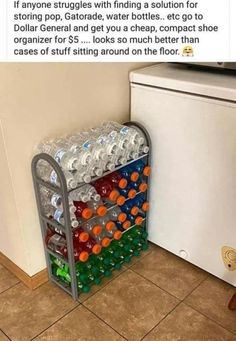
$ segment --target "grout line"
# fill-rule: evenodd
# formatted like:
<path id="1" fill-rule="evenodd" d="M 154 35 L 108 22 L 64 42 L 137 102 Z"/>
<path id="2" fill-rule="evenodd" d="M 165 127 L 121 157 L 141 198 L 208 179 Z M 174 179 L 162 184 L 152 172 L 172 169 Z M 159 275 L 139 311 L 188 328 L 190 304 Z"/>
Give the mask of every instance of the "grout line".
<path id="1" fill-rule="evenodd" d="M 79 298 L 78 301 L 82 304 L 92 297 L 96 294 L 102 290 L 109 284 L 113 281 L 115 280 L 128 270 L 128 268 L 124 268 L 124 270 L 119 273 L 114 277 L 109 280 L 108 282 L 103 285 L 101 285 L 99 289 L 95 292 L 89 296 L 84 300 L 83 301 L 79 301 Z"/>
<path id="2" fill-rule="evenodd" d="M 49 329 L 58 322 L 62 319 L 68 315 L 81 305 L 80 303 L 78 304 L 74 307 L 59 318 L 51 324 L 46 328 L 29 340 L 31 341 L 33 340 L 42 334 Z"/>
<path id="3" fill-rule="evenodd" d="M 82 306 L 95 316 L 101 321 L 104 323 L 110 328 L 118 334 L 124 339 L 128 341 L 129 341 L 128 339 L 121 334 L 110 325 L 104 320 L 93 311 L 91 310 L 86 306 L 85 307 L 82 303 Z"/>
<path id="4" fill-rule="evenodd" d="M 153 282 L 149 279 L 140 274 L 131 268 L 128 269 L 130 270 L 136 274 L 137 275 L 141 277 L 154 285 L 158 288 L 165 292 L 166 293 L 176 299 L 178 299 L 181 303 L 182 301 L 182 300 L 174 295 L 170 293 L 161 287 L 157 285 L 157 284 Z"/>
<path id="5" fill-rule="evenodd" d="M 150 331 L 149 329 L 149 332 L 143 336 L 140 340 L 141 341 L 149 334 L 160 324 L 176 309 L 182 302 L 183 301 L 179 301 L 177 305 L 159 321 Z"/>
<path id="6" fill-rule="evenodd" d="M 22 283 L 20 280 L 19 282 L 18 282 L 10 287 L 4 290 L 0 293 L 0 297 L 1 297 L 1 293 L 2 294 L 9 290 Z"/>
<path id="7" fill-rule="evenodd" d="M 182 301 L 183 303 L 184 301 L 184 300 L 188 298 L 195 290 L 199 288 L 199 286 L 203 284 L 203 282 L 205 282 L 209 277 L 209 275 L 207 275 L 206 278 L 205 278 L 192 290 L 188 293 Z"/>
<path id="8" fill-rule="evenodd" d="M 0 331 L 6 336 L 8 340 L 12 341 L 12 339 L 10 339 L 10 338 L 1 328 Z"/>
<path id="9" fill-rule="evenodd" d="M 210 317 L 196 308 L 191 305 L 191 304 L 187 302 L 183 302 L 183 303 L 197 312 L 213 322 L 225 330 L 229 332 L 233 335 L 235 336 L 236 335 L 236 331 L 235 331 L 228 329 L 224 326 L 218 321 L 217 322 L 214 318 Z"/>

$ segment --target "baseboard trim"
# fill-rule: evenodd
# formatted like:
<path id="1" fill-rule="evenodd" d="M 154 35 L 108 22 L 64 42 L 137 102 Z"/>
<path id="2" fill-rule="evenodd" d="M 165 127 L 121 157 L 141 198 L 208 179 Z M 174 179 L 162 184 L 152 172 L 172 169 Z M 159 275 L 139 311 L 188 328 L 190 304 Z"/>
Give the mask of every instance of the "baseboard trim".
<path id="1" fill-rule="evenodd" d="M 0 263 L 12 273 L 22 282 L 29 288 L 33 290 L 35 289 L 43 284 L 48 281 L 48 276 L 47 269 L 44 269 L 31 277 L 20 268 L 13 262 L 10 259 L 0 252 Z"/>

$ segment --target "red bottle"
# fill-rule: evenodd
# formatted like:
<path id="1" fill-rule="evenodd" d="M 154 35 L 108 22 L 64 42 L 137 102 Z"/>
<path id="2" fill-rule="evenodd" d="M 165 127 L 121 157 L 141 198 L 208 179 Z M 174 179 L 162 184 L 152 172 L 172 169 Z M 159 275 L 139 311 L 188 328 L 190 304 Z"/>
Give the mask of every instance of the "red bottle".
<path id="1" fill-rule="evenodd" d="M 88 252 L 89 254 L 93 253 L 94 254 L 98 254 L 100 253 L 102 248 L 101 245 L 97 244 L 95 240 L 91 237 L 90 237 L 86 243 L 84 245 L 84 250 Z"/>
<path id="2" fill-rule="evenodd" d="M 82 227 L 80 227 L 75 230 L 73 236 L 74 234 L 74 239 L 76 243 L 80 242 L 83 243 L 87 242 L 89 239 L 89 235 L 88 233 L 84 231 Z"/>
<path id="3" fill-rule="evenodd" d="M 128 183 L 127 179 L 123 178 L 118 172 L 114 172 L 110 174 L 105 177 L 109 180 L 108 181 L 112 182 L 112 183 L 115 188 L 119 188 L 123 189 L 126 188 L 126 187 Z"/>
<path id="4" fill-rule="evenodd" d="M 88 252 L 84 250 L 83 246 L 81 246 L 85 243 L 80 243 L 74 242 L 74 257 L 75 261 L 87 262 L 89 256 Z M 63 250 L 63 253 L 64 257 L 68 258 L 68 254 L 67 247 L 66 245 Z"/>
<path id="5" fill-rule="evenodd" d="M 93 214 L 91 209 L 90 208 L 89 209 L 87 204 L 82 202 L 83 201 L 73 201 L 74 205 L 76 208 L 75 215 L 77 219 L 82 218 L 86 219 L 90 219 L 91 218 Z"/>
<path id="6" fill-rule="evenodd" d="M 116 202 L 116 201 L 119 196 L 119 192 L 115 189 L 114 188 L 114 184 L 108 179 L 104 179 L 104 178 L 96 181 L 94 185 L 96 189 L 98 194 L 105 200 L 111 202 Z"/>

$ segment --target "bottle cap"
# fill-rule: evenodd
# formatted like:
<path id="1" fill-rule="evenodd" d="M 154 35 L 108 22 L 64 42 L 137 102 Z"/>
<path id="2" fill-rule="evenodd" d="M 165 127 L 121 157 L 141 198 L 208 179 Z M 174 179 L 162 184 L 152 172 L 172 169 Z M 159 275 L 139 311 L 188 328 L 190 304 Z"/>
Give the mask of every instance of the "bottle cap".
<path id="1" fill-rule="evenodd" d="M 92 210 L 88 208 L 85 208 L 82 212 L 82 217 L 85 219 L 90 219 L 92 216 Z"/>
<path id="2" fill-rule="evenodd" d="M 136 195 L 136 190 L 132 189 L 130 189 L 128 193 L 128 197 L 131 199 L 133 199 Z"/>
<path id="3" fill-rule="evenodd" d="M 115 223 L 112 221 L 108 221 L 106 224 L 106 229 L 107 231 L 111 231 L 115 226 Z"/>
<path id="4" fill-rule="evenodd" d="M 126 188 L 128 183 L 126 179 L 124 178 L 120 179 L 120 180 L 118 184 L 118 187 L 122 189 Z"/>
<path id="5" fill-rule="evenodd" d="M 125 221 L 127 217 L 126 213 L 123 212 L 119 214 L 118 217 L 118 221 L 122 223 L 125 222 Z"/>
<path id="6" fill-rule="evenodd" d="M 142 206 L 142 210 L 145 212 L 149 210 L 150 207 L 149 202 L 144 202 Z"/>
<path id="7" fill-rule="evenodd" d="M 115 232 L 113 236 L 115 240 L 119 240 L 122 236 L 122 232 L 120 231 L 115 231 Z"/>
<path id="8" fill-rule="evenodd" d="M 97 225 L 94 226 L 92 230 L 92 231 L 94 235 L 98 235 L 101 234 L 102 230 L 102 227 L 101 226 L 97 224 Z"/>
<path id="9" fill-rule="evenodd" d="M 119 192 L 116 190 L 112 190 L 110 194 L 109 193 L 109 198 L 110 200 L 115 202 L 117 199 L 119 195 Z"/>
<path id="10" fill-rule="evenodd" d="M 106 215 L 107 211 L 107 208 L 106 207 L 102 205 L 103 206 L 99 206 L 96 211 L 99 216 L 103 216 Z"/>
<path id="11" fill-rule="evenodd" d="M 140 184 L 139 187 L 140 192 L 145 192 L 147 189 L 148 188 L 147 183 L 144 183 L 144 182 Z"/>
<path id="12" fill-rule="evenodd" d="M 144 219 L 140 216 L 138 216 L 135 220 L 135 224 L 137 225 L 141 225 L 141 224 L 143 220 Z"/>
<path id="13" fill-rule="evenodd" d="M 123 223 L 122 227 L 125 229 L 127 229 L 131 226 L 131 222 L 128 220 L 127 220 Z"/>
<path id="14" fill-rule="evenodd" d="M 106 238 L 103 238 L 101 243 L 102 245 L 102 247 L 108 247 L 110 245 L 111 241 L 108 237 L 104 237 Z"/>
<path id="15" fill-rule="evenodd" d="M 133 206 L 130 212 L 132 215 L 136 216 L 138 214 L 139 210 L 140 209 L 136 206 Z"/>
<path id="16" fill-rule="evenodd" d="M 99 254 L 100 253 L 102 248 L 101 245 L 97 244 L 95 244 L 92 249 L 92 253 L 97 254 Z"/>
<path id="17" fill-rule="evenodd" d="M 79 260 L 82 262 L 86 262 L 87 261 L 89 256 L 88 252 L 84 251 L 82 251 L 79 256 Z"/>
<path id="18" fill-rule="evenodd" d="M 135 171 L 134 173 L 133 171 L 130 177 L 131 181 L 136 182 L 137 181 L 139 177 L 139 173 Z"/>
<path id="19" fill-rule="evenodd" d="M 81 232 L 79 236 L 79 241 L 82 242 L 87 242 L 89 238 L 89 234 L 86 232 Z"/>
<path id="20" fill-rule="evenodd" d="M 148 177 L 149 175 L 150 177 L 151 171 L 151 167 L 149 166 L 145 166 L 143 170 L 143 174 Z"/>
<path id="21" fill-rule="evenodd" d="M 116 203 L 117 203 L 118 206 L 122 206 L 125 202 L 125 200 L 126 200 L 124 196 L 120 195 L 117 199 Z"/>

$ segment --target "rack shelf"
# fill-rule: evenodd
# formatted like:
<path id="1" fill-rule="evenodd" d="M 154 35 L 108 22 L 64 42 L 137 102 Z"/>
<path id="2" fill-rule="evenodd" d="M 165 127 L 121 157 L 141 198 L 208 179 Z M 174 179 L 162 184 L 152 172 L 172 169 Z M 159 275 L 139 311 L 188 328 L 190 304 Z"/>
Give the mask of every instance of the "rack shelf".
<path id="1" fill-rule="evenodd" d="M 69 294 L 76 300 L 78 297 L 78 289 L 76 271 L 76 267 L 80 261 L 75 261 L 74 256 L 73 233 L 76 228 L 72 228 L 69 207 L 69 197 L 70 193 L 79 189 L 85 183 L 80 183 L 76 188 L 72 189 L 67 188 L 66 180 L 63 172 L 60 166 L 49 154 L 42 153 L 35 156 L 32 161 L 32 173 L 35 192 L 43 241 L 48 271 L 50 280 L 56 284 Z M 62 200 L 64 223 L 63 225 L 46 216 L 44 212 L 40 190 L 41 185 L 51 191 L 60 195 Z M 58 253 L 54 252 L 48 248 L 45 242 L 48 225 L 62 232 L 65 236 L 67 244 L 67 249 L 68 259 L 66 259 Z M 112 171 L 106 171 L 101 177 L 94 177 L 91 181 L 91 183 L 105 176 L 121 169 L 139 160 L 145 159 L 145 163 L 149 164 L 150 156 L 150 146 L 151 148 L 150 138 L 145 128 L 136 122 L 126 122 L 124 124 L 142 132 L 145 136 L 149 147 L 149 153 L 141 155 L 137 159 L 128 161 L 125 165 L 120 165 Z M 71 280 L 70 286 L 57 278 L 52 272 L 52 265 L 51 256 L 55 257 L 68 266 Z M 56 186 L 40 178 L 37 172 L 37 166 L 39 161 L 46 161 L 56 173 L 59 186 Z M 148 216 L 145 217 L 141 225 L 147 230 L 147 226 Z M 116 204 L 112 205 L 106 204 L 108 212 L 112 209 L 118 205 Z M 132 230 L 134 225 L 123 232 L 123 235 Z M 91 221 L 97 217 L 95 215 L 86 221 Z M 149 194 L 149 190 L 145 194 L 148 201 Z M 127 202 L 131 198 L 126 198 L 125 202 Z M 140 194 L 142 192 L 137 192 L 136 196 Z"/>

